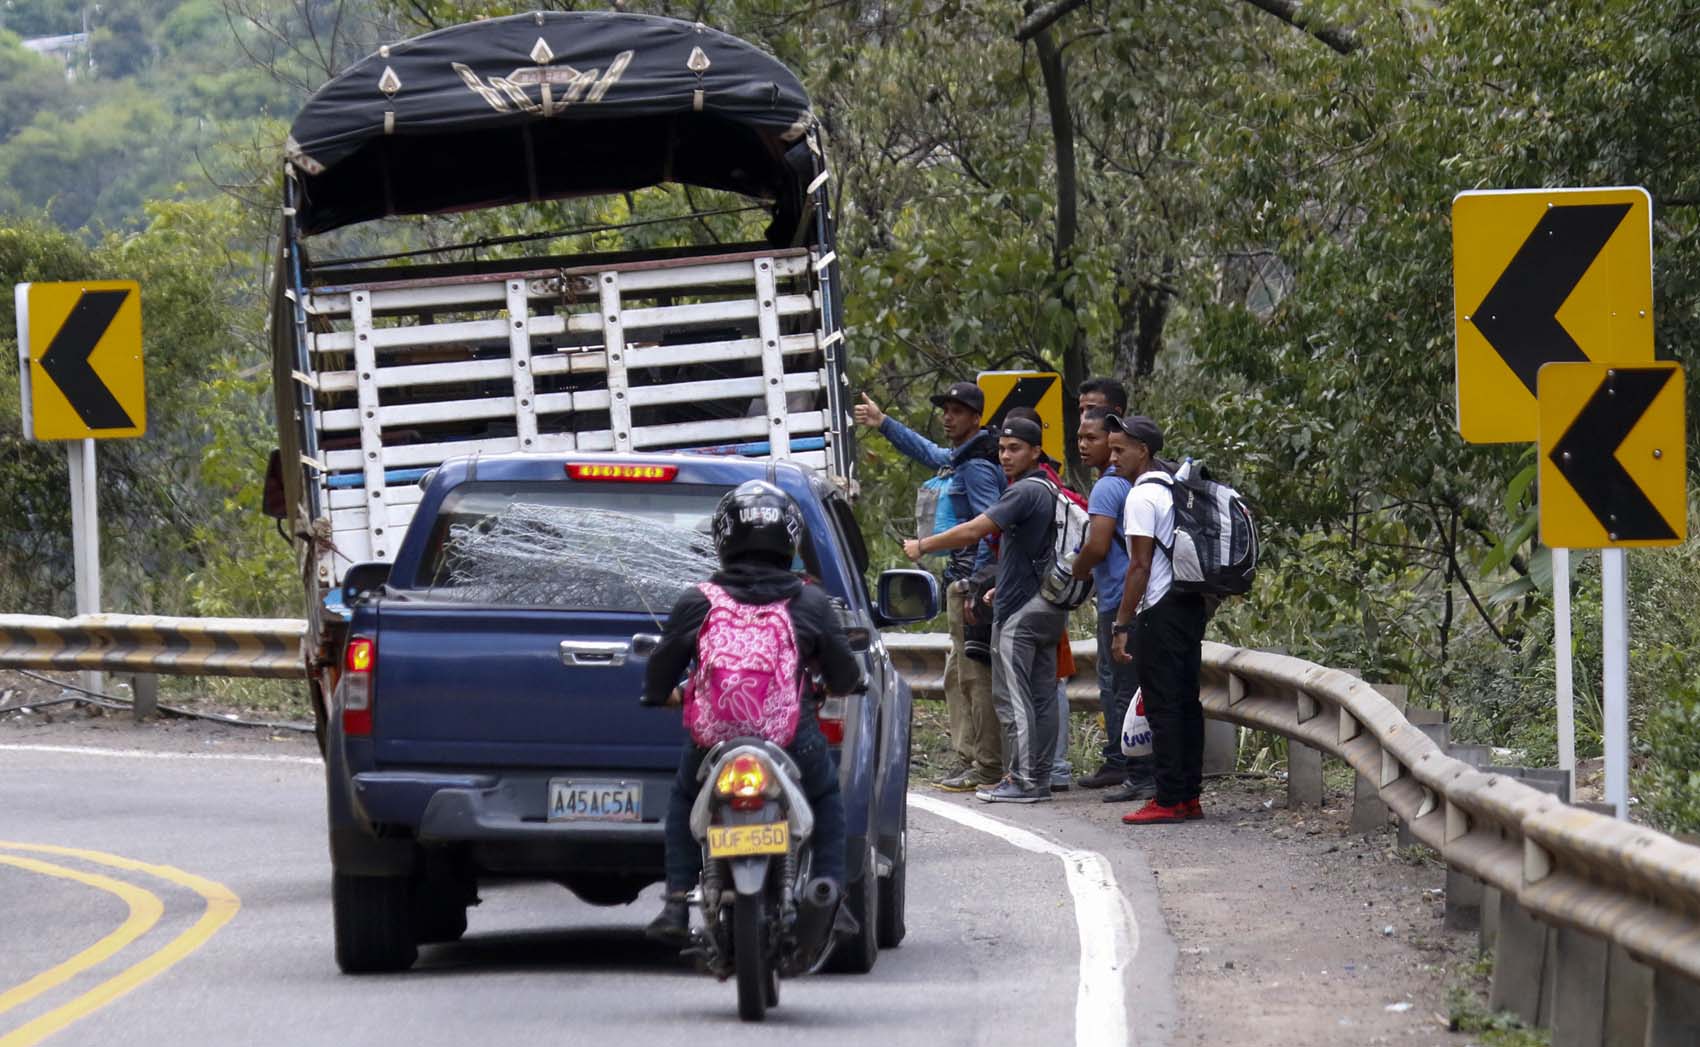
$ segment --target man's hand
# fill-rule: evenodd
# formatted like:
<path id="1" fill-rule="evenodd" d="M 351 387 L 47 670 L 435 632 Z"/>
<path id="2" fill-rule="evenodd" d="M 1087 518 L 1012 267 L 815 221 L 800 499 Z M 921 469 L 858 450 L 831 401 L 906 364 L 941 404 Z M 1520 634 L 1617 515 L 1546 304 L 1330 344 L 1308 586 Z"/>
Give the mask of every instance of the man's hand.
<path id="1" fill-rule="evenodd" d="M 1118 663 L 1125 664 L 1133 662 L 1133 655 L 1128 649 L 1128 633 L 1118 630 L 1114 633 L 1113 642 L 1113 658 Z"/>
<path id="2" fill-rule="evenodd" d="M 985 605 L 992 606 L 994 602 L 996 591 L 996 586 L 988 589 L 982 600 Z"/>
<path id="3" fill-rule="evenodd" d="M 913 562 L 919 562 L 923 554 L 921 551 L 919 539 L 906 539 L 903 544 L 903 550 L 905 555 Z M 856 410 L 860 411 L 862 407 L 858 406 Z"/>
<path id="4" fill-rule="evenodd" d="M 883 411 L 863 392 L 860 397 L 862 402 L 853 406 L 853 415 L 855 422 L 861 425 L 876 428 L 882 424 L 886 417 Z"/>
<path id="5" fill-rule="evenodd" d="M 669 708 L 675 708 L 682 705 L 683 697 L 682 692 L 680 688 L 675 687 L 670 693 L 664 707 Z"/>

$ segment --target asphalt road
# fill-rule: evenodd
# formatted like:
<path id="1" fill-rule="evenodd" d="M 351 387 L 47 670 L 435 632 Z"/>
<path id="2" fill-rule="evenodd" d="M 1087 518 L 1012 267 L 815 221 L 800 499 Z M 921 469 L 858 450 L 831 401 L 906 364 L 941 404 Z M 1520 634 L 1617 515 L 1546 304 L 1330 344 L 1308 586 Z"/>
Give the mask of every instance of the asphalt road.
<path id="1" fill-rule="evenodd" d="M 1165 936 L 1150 873 L 1125 840 L 1047 807 L 974 811 L 1033 829 L 1050 853 L 916 806 L 911 810 L 909 938 L 865 976 L 820 976 L 783 983 L 781 1007 L 759 1028 L 737 1022 L 734 988 L 699 974 L 640 936 L 657 903 L 653 891 L 630 907 L 594 908 L 549 884 L 486 887 L 463 942 L 425 948 L 416 969 L 400 976 L 340 976 L 333 963 L 321 769 L 304 758 L 200 758 L 168 752 L 132 757 L 19 748 L 0 738 L 0 1047 L 34 1044 L 383 1044 L 739 1044 L 850 1044 L 888 1047 L 983 1044 L 1106 1047 L 1112 1008 L 1138 1014 L 1139 1044 L 1164 1044 L 1173 1025 L 1173 945 Z M 1105 933 L 1103 913 L 1124 906 L 1131 940 L 1118 947 Z"/>

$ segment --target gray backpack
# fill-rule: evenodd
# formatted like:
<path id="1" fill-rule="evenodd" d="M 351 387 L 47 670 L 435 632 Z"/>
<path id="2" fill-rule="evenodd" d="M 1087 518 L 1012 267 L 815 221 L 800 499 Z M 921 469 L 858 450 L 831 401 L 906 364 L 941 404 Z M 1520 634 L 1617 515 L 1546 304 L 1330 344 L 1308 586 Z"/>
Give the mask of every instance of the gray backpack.
<path id="1" fill-rule="evenodd" d="M 1171 476 L 1164 473 L 1146 473 L 1136 483 L 1160 483 L 1168 488 L 1174 501 L 1175 521 L 1172 543 L 1162 549 L 1171 562 L 1174 591 L 1221 597 L 1244 594 L 1250 590 L 1256 570 L 1259 544 L 1255 520 L 1249 508 L 1236 489 L 1211 479 L 1207 470 L 1189 457 Z"/>

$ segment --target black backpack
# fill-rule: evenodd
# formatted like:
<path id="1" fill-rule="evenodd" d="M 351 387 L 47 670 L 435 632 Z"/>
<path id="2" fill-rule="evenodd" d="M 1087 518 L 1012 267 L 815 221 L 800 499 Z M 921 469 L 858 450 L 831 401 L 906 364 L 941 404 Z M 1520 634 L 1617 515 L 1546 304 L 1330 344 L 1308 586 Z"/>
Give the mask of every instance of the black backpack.
<path id="1" fill-rule="evenodd" d="M 1250 590 L 1256 570 L 1259 544 L 1255 520 L 1245 501 L 1234 488 L 1211 479 L 1206 468 L 1189 458 L 1171 475 L 1147 472 L 1136 483 L 1161 483 L 1168 487 L 1174 502 L 1175 527 L 1171 544 L 1163 549 L 1171 563 L 1174 591 L 1196 593 L 1216 597 L 1242 595 Z"/>

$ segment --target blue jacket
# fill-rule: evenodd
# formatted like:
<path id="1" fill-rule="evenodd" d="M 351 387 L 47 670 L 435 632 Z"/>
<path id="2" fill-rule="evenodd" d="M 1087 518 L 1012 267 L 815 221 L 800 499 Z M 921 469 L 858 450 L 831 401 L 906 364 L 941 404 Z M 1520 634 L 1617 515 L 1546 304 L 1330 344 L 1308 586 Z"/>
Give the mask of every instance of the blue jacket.
<path id="1" fill-rule="evenodd" d="M 948 492 L 953 524 L 965 522 L 985 512 L 1001 495 L 1005 480 L 1001 467 L 997 464 L 995 438 L 990 430 L 983 430 L 959 447 L 951 449 L 938 446 L 888 415 L 882 422 L 879 430 L 904 456 L 951 477 Z M 991 545 L 983 539 L 976 547 L 972 561 L 960 562 L 954 556 L 945 572 L 946 581 L 953 581 L 966 577 L 992 560 Z"/>

